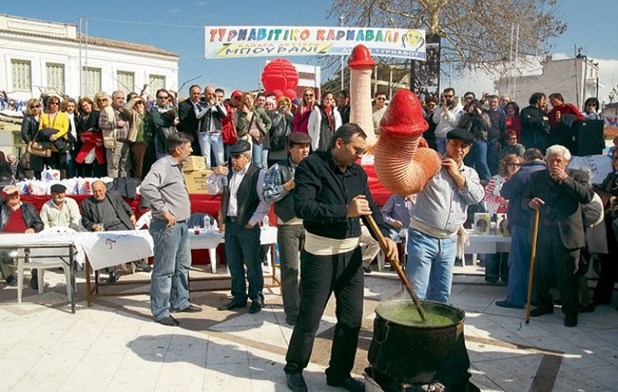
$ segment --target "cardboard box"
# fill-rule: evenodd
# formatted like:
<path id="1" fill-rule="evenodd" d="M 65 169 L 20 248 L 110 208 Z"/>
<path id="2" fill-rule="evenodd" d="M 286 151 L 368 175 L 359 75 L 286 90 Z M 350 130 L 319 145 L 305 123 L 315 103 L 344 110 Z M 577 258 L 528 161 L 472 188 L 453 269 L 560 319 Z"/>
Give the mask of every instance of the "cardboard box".
<path id="1" fill-rule="evenodd" d="M 194 171 L 184 172 L 185 181 L 187 186 L 188 192 L 191 194 L 207 194 L 206 178 L 207 178 L 213 170 L 196 170 Z"/>
<path id="2" fill-rule="evenodd" d="M 202 156 L 190 156 L 188 160 L 188 161 L 183 163 L 183 169 L 182 167 L 183 172 L 187 172 L 205 170 L 207 169 L 205 165 L 205 158 Z"/>
<path id="3" fill-rule="evenodd" d="M 473 228 L 474 234 L 481 234 L 485 235 L 490 234 L 491 223 L 490 220 L 490 213 L 474 213 L 474 224 Z"/>

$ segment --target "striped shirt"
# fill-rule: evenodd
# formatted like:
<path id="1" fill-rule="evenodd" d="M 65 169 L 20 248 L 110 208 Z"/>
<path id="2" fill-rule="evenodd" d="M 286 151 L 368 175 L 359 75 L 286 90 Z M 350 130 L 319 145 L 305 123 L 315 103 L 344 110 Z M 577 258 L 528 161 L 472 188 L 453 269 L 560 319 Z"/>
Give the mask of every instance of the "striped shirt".
<path id="1" fill-rule="evenodd" d="M 454 235 L 467 218 L 467 206 L 479 203 L 484 198 L 484 189 L 475 170 L 462 164 L 459 171 L 467 179 L 464 188 L 460 189 L 445 167 L 429 180 L 422 191 L 417 194 L 416 202 L 411 212 L 411 227 L 426 226 L 435 231 Z M 421 225 L 415 226 L 414 221 L 418 221 Z"/>

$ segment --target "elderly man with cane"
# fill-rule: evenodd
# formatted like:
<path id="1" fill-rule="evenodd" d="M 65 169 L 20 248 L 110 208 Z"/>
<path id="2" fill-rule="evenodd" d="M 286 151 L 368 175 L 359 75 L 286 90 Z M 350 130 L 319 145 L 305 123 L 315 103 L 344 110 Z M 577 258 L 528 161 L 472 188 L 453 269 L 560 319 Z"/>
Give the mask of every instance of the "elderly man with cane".
<path id="1" fill-rule="evenodd" d="M 581 249 L 585 246 L 584 230 L 580 204 L 590 202 L 593 197 L 593 191 L 586 180 L 586 174 L 580 170 L 566 169 L 572 156 L 566 146 L 554 145 L 547 149 L 545 159 L 547 169 L 532 173 L 529 185 L 523 200 L 529 207 L 540 212 L 538 222 L 540 235 L 537 239 L 537 252 L 538 265 L 536 269 L 538 306 L 530 312 L 530 316 L 535 317 L 553 313 L 553 301 L 551 289 L 555 278 L 562 301 L 562 310 L 565 315 L 564 326 L 575 327 L 578 323 L 578 277 L 576 273 Z"/>

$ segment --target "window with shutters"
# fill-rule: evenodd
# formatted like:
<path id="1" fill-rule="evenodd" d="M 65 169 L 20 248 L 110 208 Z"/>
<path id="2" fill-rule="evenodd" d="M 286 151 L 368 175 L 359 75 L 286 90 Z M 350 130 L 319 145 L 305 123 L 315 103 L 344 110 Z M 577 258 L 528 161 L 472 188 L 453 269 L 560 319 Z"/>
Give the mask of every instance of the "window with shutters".
<path id="1" fill-rule="evenodd" d="M 150 75 L 149 76 L 149 90 L 151 95 L 155 94 L 157 90 L 164 88 L 165 88 L 165 76 L 163 75 L 158 75 L 152 74 Z"/>
<path id="2" fill-rule="evenodd" d="M 97 92 L 101 91 L 101 69 L 92 67 L 83 67 L 83 96 L 91 97 L 92 99 Z"/>
<path id="3" fill-rule="evenodd" d="M 46 66 L 47 81 L 46 90 L 51 93 L 60 94 L 65 94 L 65 83 L 64 64 L 47 63 Z"/>
<path id="4" fill-rule="evenodd" d="M 14 59 L 11 60 L 12 76 L 12 80 L 13 84 L 12 89 L 14 91 L 32 91 L 32 81 L 31 62 L 26 60 L 20 60 Z"/>
<path id="5" fill-rule="evenodd" d="M 117 71 L 117 90 L 123 91 L 127 93 L 134 91 L 135 87 L 135 75 L 133 72 L 123 71 Z"/>

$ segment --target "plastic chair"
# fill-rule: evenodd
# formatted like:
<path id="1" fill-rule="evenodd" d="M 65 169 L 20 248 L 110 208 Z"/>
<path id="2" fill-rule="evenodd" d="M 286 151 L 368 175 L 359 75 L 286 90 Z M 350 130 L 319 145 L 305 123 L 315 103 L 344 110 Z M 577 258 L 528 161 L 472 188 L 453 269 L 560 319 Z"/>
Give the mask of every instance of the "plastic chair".
<path id="1" fill-rule="evenodd" d="M 18 274 L 18 284 L 17 297 L 18 303 L 22 302 L 23 283 L 25 270 L 37 269 L 38 287 L 38 293 L 43 295 L 44 289 L 44 273 L 46 269 L 51 269 L 62 268 L 64 272 L 66 281 L 67 293 L 69 303 L 72 299 L 72 290 L 70 282 L 70 266 L 67 260 L 62 259 L 68 256 L 65 249 L 56 249 L 34 248 L 24 255 L 18 258 L 18 266 L 17 270 Z M 42 231 L 41 234 L 68 235 L 76 233 L 74 229 L 63 227 L 54 227 Z M 35 259 L 30 256 L 37 256 Z"/>

